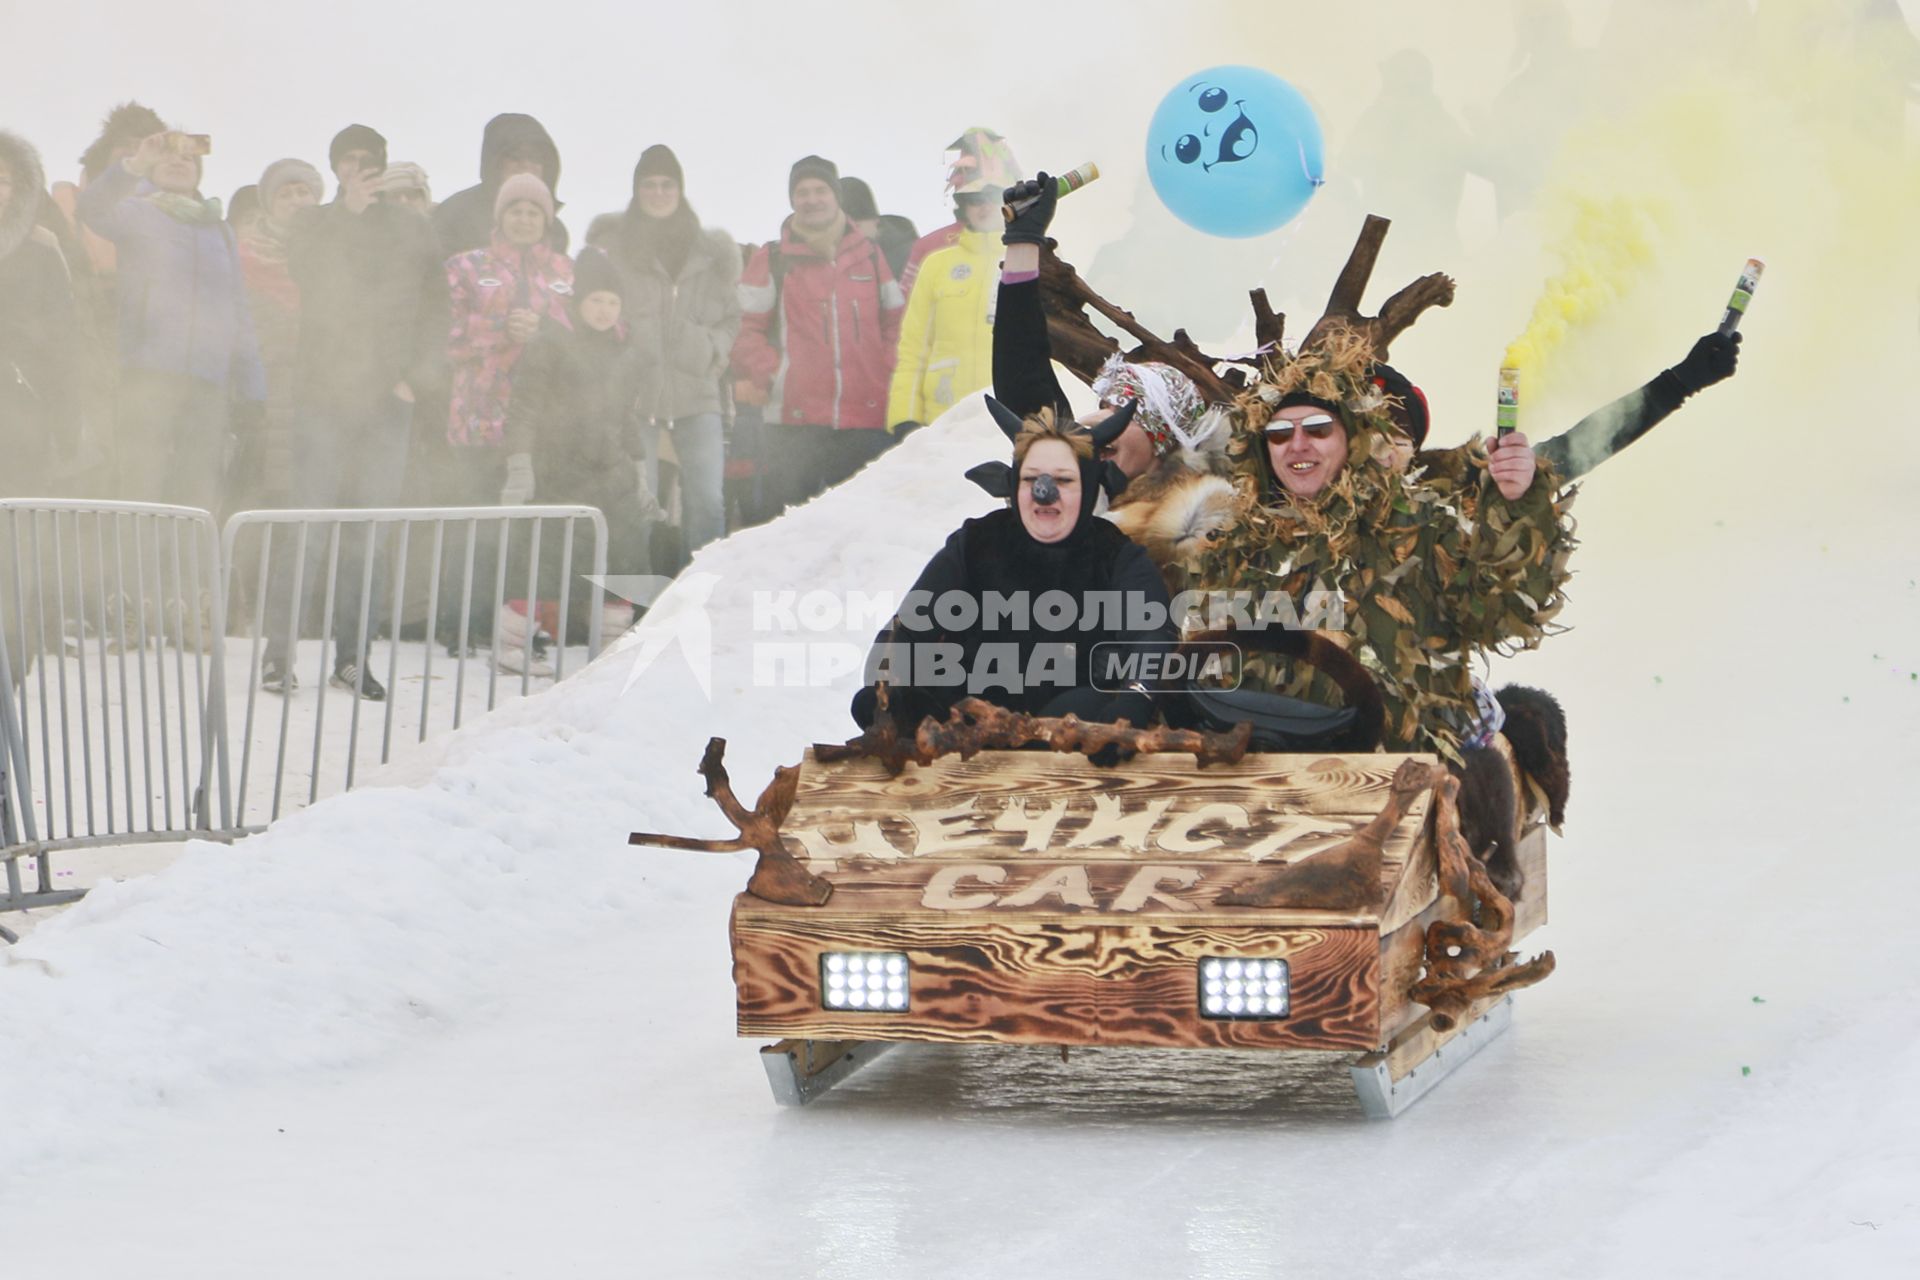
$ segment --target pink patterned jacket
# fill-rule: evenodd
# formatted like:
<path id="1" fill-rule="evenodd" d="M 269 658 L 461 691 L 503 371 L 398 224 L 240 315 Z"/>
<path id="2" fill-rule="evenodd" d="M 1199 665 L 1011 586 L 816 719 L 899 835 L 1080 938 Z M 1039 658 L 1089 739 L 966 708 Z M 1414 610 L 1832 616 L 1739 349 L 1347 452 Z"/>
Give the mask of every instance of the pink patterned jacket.
<path id="1" fill-rule="evenodd" d="M 453 445 L 497 447 L 503 444 L 514 369 L 525 347 L 508 336 L 508 313 L 519 308 L 531 309 L 546 323 L 572 328 L 567 304 L 572 292 L 572 260 L 542 244 L 523 249 L 496 237 L 488 247 L 450 257 L 446 263 L 451 303 L 451 329 L 447 351 L 451 368 L 451 406 L 446 438 Z"/>

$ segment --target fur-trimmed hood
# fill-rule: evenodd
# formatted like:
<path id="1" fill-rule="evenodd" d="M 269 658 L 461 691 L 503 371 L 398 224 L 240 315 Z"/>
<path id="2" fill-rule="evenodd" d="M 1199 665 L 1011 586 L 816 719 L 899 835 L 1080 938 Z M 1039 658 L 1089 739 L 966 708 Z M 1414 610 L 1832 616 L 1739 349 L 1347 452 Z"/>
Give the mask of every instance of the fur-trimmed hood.
<path id="1" fill-rule="evenodd" d="M 0 218 L 0 259 L 10 254 L 33 232 L 45 190 L 45 173 L 37 150 L 16 134 L 0 129 L 0 161 L 6 164 L 12 175 L 12 196 Z"/>
<path id="2" fill-rule="evenodd" d="M 83 176 L 89 180 L 102 174 L 112 162 L 112 152 L 120 145 L 141 140 L 154 134 L 166 131 L 167 125 L 153 110 L 135 101 L 128 101 L 114 107 L 103 120 L 100 132 L 79 158 Z"/>

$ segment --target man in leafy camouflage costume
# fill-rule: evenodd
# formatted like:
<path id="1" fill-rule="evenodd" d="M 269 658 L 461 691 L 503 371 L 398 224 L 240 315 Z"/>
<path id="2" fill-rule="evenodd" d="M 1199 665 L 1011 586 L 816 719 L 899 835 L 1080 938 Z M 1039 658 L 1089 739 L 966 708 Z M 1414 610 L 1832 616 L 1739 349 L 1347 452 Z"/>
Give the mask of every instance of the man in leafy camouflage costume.
<path id="1" fill-rule="evenodd" d="M 1195 585 L 1203 589 L 1285 593 L 1298 605 L 1309 591 L 1337 591 L 1345 605 L 1345 640 L 1380 685 L 1386 709 L 1384 748 L 1435 752 L 1456 765 L 1477 722 L 1471 664 L 1475 653 L 1531 648 L 1542 638 L 1560 607 L 1574 541 L 1566 494 L 1550 464 L 1536 467 L 1530 448 L 1517 434 L 1488 446 L 1476 441 L 1458 452 L 1459 466 L 1410 477 L 1393 466 L 1393 399 L 1372 381 L 1373 351 L 1361 334 L 1337 328 L 1307 350 L 1274 358 L 1239 404 L 1228 452 L 1239 498 L 1238 517 L 1199 559 Z M 1337 693 L 1311 671 L 1263 670 L 1250 660 L 1247 681 L 1318 701 L 1337 701 Z"/>

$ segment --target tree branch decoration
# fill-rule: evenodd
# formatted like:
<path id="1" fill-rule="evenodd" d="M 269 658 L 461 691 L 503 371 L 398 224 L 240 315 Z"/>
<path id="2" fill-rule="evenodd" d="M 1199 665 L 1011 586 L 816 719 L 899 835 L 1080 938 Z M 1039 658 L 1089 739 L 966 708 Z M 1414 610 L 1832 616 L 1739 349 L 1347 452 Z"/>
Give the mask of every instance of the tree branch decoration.
<path id="1" fill-rule="evenodd" d="M 843 744 L 815 744 L 814 759 L 826 764 L 865 756 L 877 758 L 896 776 L 909 760 L 924 766 L 943 756 L 957 754 L 964 760 L 983 750 L 1009 750 L 1042 743 L 1056 752 L 1105 753 L 1123 758 L 1139 754 L 1194 753 L 1198 766 L 1237 762 L 1247 753 L 1251 727 L 1243 723 L 1224 733 L 1158 727 L 1137 729 L 1124 719 L 1114 723 L 1085 722 L 1073 715 L 1056 718 L 1013 712 L 974 697 L 957 703 L 945 722 L 929 716 L 921 721 L 910 745 L 892 728 L 889 717 L 881 716 L 873 728 Z"/>
<path id="2" fill-rule="evenodd" d="M 715 840 L 636 832 L 629 836 L 630 845 L 652 845 L 672 849 L 711 852 L 731 852 L 752 848 L 761 854 L 746 891 L 766 901 L 791 906 L 817 906 L 826 903 L 834 890 L 830 882 L 807 871 L 785 847 L 779 830 L 795 802 L 800 766 L 780 766 L 750 812 L 736 798 L 723 762 L 725 738 L 710 738 L 698 769 L 706 781 L 706 792 L 740 833 L 735 839 Z"/>
<path id="3" fill-rule="evenodd" d="M 1073 265 L 1058 256 L 1051 241 L 1042 251 L 1039 283 L 1053 357 L 1090 386 L 1106 359 L 1123 348 L 1093 324 L 1089 309 L 1132 338 L 1136 345 L 1123 353 L 1127 361 L 1169 364 L 1189 376 L 1210 403 L 1232 404 L 1248 383 L 1254 371 L 1234 361 L 1204 353 L 1182 328 L 1168 341 L 1153 333 L 1128 310 L 1102 297 L 1081 277 Z M 1386 361 L 1391 343 L 1431 307 L 1451 305 L 1455 291 L 1455 281 L 1441 272 L 1423 276 L 1390 297 L 1374 317 L 1363 316 L 1359 309 L 1390 225 L 1389 220 L 1370 214 L 1331 292 L 1324 315 L 1310 329 L 1300 348 L 1317 348 L 1330 332 L 1346 327 L 1367 340 L 1376 360 Z M 1277 351 L 1285 333 L 1285 315 L 1273 311 L 1263 287 L 1249 290 L 1257 345 Z"/>
<path id="4" fill-rule="evenodd" d="M 1425 944 L 1426 976 L 1409 990 L 1412 999 L 1430 1008 L 1432 1028 L 1442 1032 L 1455 1029 L 1472 1005 L 1480 1000 L 1538 983 L 1554 971 L 1555 957 L 1550 950 L 1523 964 L 1514 963 L 1518 954 L 1508 951 L 1514 924 L 1513 903 L 1494 886 L 1482 863 L 1472 855 L 1460 830 L 1458 803 L 1460 780 L 1447 773 L 1436 787 L 1436 849 L 1441 894 L 1467 907 L 1477 898 L 1481 919 L 1478 925 L 1472 919 L 1436 920 L 1427 927 Z"/>
<path id="5" fill-rule="evenodd" d="M 1375 317 L 1364 316 L 1358 311 L 1391 222 L 1383 217 L 1368 215 L 1355 245 L 1330 294 L 1326 309 L 1301 344 L 1302 349 L 1317 348 L 1331 332 L 1346 327 L 1367 339 L 1376 360 L 1386 361 L 1392 340 L 1411 326 L 1430 306 L 1450 306 L 1455 294 L 1454 280 L 1440 272 L 1421 277 L 1389 298 Z"/>

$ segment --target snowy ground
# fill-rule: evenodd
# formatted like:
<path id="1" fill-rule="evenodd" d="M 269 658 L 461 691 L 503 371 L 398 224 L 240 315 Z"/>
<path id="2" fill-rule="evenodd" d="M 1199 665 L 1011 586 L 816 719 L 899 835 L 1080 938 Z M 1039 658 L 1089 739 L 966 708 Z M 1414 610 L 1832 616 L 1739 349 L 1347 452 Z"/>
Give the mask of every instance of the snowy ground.
<path id="1" fill-rule="evenodd" d="M 627 848 L 630 829 L 726 834 L 693 769 L 708 734 L 727 736 L 733 778 L 749 794 L 810 741 L 843 736 L 852 674 L 825 688 L 756 686 L 749 646 L 753 588 L 901 588 L 958 519 L 988 502 L 957 475 L 1000 449 L 978 413 L 923 432 L 833 496 L 709 548 L 637 632 L 582 676 L 499 710 L 368 784 L 230 848 L 196 843 L 162 874 L 103 888 L 0 955 L 6 1160 L 0 1192 L 6 1275 L 28 1277 L 866 1276 L 1909 1275 L 1920 1261 L 1919 955 L 1906 938 L 1920 889 L 1911 770 L 1920 753 L 1920 562 L 1892 516 L 1808 541 L 1760 504 L 1648 504 L 1628 459 L 1588 488 L 1571 632 L 1495 674 L 1554 688 L 1571 714 L 1576 786 L 1567 838 L 1552 847 L 1552 924 L 1529 942 L 1557 950 L 1559 972 L 1520 997 L 1513 1031 L 1395 1123 L 1362 1121 L 1337 1058 L 903 1048 L 804 1113 L 774 1107 L 751 1043 L 735 1039 L 725 920 L 746 859 Z M 703 596 L 714 625 L 711 701 L 674 648 L 627 681 L 648 640 L 680 632 Z"/>
<path id="2" fill-rule="evenodd" d="M 484 715 L 490 704 L 546 690 L 560 674 L 576 674 L 587 664 L 586 646 L 570 647 L 558 667 L 538 676 L 494 669 L 485 652 L 457 662 L 442 647 L 375 640 L 370 649 L 371 671 L 390 691 L 386 702 L 360 701 L 327 683 L 328 661 L 317 638 L 298 644 L 295 671 L 301 685 L 290 699 L 261 690 L 251 679 L 258 662 L 249 639 L 229 638 L 224 657 L 231 758 L 230 826 L 254 828 L 349 788 L 349 765 L 353 784 L 379 779 L 381 769 L 406 769 L 413 758 L 437 759 L 436 738 Z M 18 708 L 39 786 L 33 787 L 35 828 L 43 839 L 182 829 L 198 774 L 200 721 L 197 712 L 180 728 L 176 688 L 197 689 L 210 675 L 210 664 L 170 648 L 150 648 L 144 655 L 148 688 L 142 690 L 138 656 L 100 653 L 90 641 L 87 653 L 66 653 L 61 663 L 31 667 Z M 183 844 L 164 836 L 154 843 L 53 852 L 53 886 L 57 891 L 159 870 L 179 856 Z M 31 928 L 49 913 L 43 909 L 12 915 L 2 921 L 18 933 Z M 161 753 L 157 704 L 168 701 L 169 753 Z M 23 884 L 38 880 L 38 860 L 19 859 Z M 69 729 L 64 763 L 58 745 L 63 701 Z M 145 704 L 154 736 L 142 737 L 138 708 Z M 129 731 L 122 734 L 121 703 L 130 706 Z M 76 728 L 83 716 L 94 729 L 84 740 Z M 53 742 L 52 766 L 41 756 Z M 90 682 L 81 698 L 83 666 Z"/>

